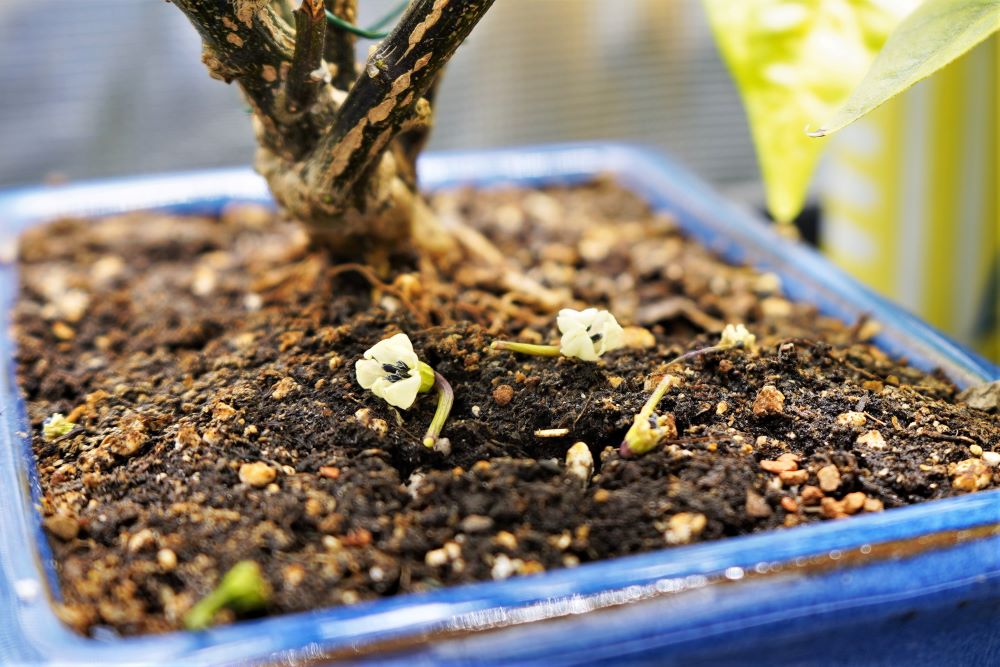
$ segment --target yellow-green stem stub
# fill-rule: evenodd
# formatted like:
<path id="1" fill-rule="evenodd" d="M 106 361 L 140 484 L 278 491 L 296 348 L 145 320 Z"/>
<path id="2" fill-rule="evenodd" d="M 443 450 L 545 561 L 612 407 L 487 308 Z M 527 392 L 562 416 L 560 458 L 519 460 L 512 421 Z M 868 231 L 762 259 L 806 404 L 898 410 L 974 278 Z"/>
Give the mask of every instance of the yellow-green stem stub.
<path id="1" fill-rule="evenodd" d="M 439 437 L 445 423 L 450 413 L 454 400 L 454 392 L 450 385 L 444 377 L 433 370 L 434 386 L 437 388 L 439 397 L 437 407 L 434 415 L 423 440 L 424 447 L 433 448 Z"/>
<path id="2" fill-rule="evenodd" d="M 223 576 L 218 586 L 195 605 L 184 617 L 184 624 L 188 629 L 197 630 L 211 626 L 215 615 L 225 607 L 237 612 L 250 612 L 264 607 L 269 601 L 272 590 L 256 562 L 247 560 L 237 563 Z"/>
<path id="3" fill-rule="evenodd" d="M 556 357 L 561 355 L 559 346 L 551 345 L 543 345 L 523 343 L 514 341 L 506 341 L 498 340 L 491 344 L 492 348 L 498 350 L 507 350 L 518 353 L 536 356 Z"/>
<path id="4" fill-rule="evenodd" d="M 636 416 L 620 447 L 621 456 L 626 457 L 644 454 L 654 448 L 662 438 L 662 433 L 655 415 L 655 410 L 661 400 L 668 390 L 681 384 L 681 379 L 675 375 L 667 374 L 661 380 L 650 397 Z"/>
<path id="5" fill-rule="evenodd" d="M 432 367 L 421 361 L 418 364 L 418 371 L 421 379 L 421 383 L 419 389 L 419 393 L 427 393 L 435 386 L 435 372 Z"/>

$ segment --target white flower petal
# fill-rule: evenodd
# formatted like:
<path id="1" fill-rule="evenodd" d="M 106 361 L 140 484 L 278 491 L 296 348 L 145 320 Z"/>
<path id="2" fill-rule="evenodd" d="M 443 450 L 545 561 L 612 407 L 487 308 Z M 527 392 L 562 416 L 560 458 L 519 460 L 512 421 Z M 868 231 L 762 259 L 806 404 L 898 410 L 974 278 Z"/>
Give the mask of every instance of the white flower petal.
<path id="1" fill-rule="evenodd" d="M 749 332 L 743 324 L 741 323 L 735 325 L 731 324 L 727 324 L 723 329 L 718 346 L 723 349 L 736 348 L 742 348 L 752 352 L 756 350 L 756 338 L 753 334 Z"/>
<path id="2" fill-rule="evenodd" d="M 365 359 L 374 359 L 381 363 L 393 364 L 398 361 L 403 361 L 409 369 L 417 369 L 418 359 L 413 349 L 411 341 L 405 333 L 399 333 L 377 343 L 364 354 Z"/>
<path id="3" fill-rule="evenodd" d="M 589 308 L 582 311 L 567 308 L 560 310 L 557 316 L 557 326 L 562 334 L 566 334 L 579 329 L 585 330 L 592 325 L 599 311 L 595 308 Z"/>
<path id="4" fill-rule="evenodd" d="M 384 377 L 385 373 L 380 363 L 372 359 L 365 359 L 357 360 L 355 365 L 356 373 L 356 377 L 360 385 L 365 389 L 370 389 L 377 380 Z"/>
<path id="5" fill-rule="evenodd" d="M 585 329 L 577 329 L 564 334 L 561 338 L 560 343 L 560 352 L 566 356 L 579 358 L 585 361 L 598 361 L 598 355 L 595 350 L 594 341 L 591 340 L 590 335 Z"/>
<path id="6" fill-rule="evenodd" d="M 412 406 L 418 394 L 421 382 L 420 374 L 414 373 L 410 377 L 394 382 L 390 382 L 385 379 L 380 392 L 374 392 L 389 404 L 402 409 L 407 409 Z"/>
<path id="7" fill-rule="evenodd" d="M 592 328 L 592 332 L 600 333 L 601 337 L 597 342 L 597 355 L 602 355 L 606 352 L 618 349 L 624 346 L 624 330 L 617 321 L 612 314 L 606 311 L 602 311 Z"/>
<path id="8" fill-rule="evenodd" d="M 410 407 L 416 399 L 421 383 L 418 360 L 408 336 L 401 333 L 378 342 L 364 354 L 364 359 L 356 361 L 356 374 L 359 384 L 395 407 L 406 409 Z M 392 382 L 388 376 L 393 373 L 394 377 L 400 373 L 395 370 L 386 371 L 385 366 L 398 367 L 401 362 L 408 369 L 409 376 Z"/>
<path id="9" fill-rule="evenodd" d="M 562 309 L 557 318 L 557 324 L 562 334 L 560 352 L 567 356 L 573 356 L 588 361 L 594 361 L 606 352 L 623 347 L 624 343 L 624 331 L 610 312 L 593 308 L 589 308 L 582 311 L 577 311 L 570 309 Z"/>

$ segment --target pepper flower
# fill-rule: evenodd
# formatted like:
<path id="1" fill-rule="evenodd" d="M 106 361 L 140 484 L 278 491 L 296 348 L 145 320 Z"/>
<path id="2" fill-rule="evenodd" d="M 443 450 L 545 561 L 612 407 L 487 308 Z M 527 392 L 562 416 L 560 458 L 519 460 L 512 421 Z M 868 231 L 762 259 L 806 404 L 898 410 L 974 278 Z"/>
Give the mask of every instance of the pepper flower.
<path id="1" fill-rule="evenodd" d="M 595 362 L 605 353 L 624 346 L 624 330 L 610 312 L 593 308 L 577 311 L 569 308 L 560 310 L 556 321 L 561 334 L 560 345 L 542 345 L 523 343 L 512 341 L 494 341 L 491 346 L 494 349 L 505 349 L 524 354 L 540 356 L 565 356 L 578 358 L 585 361 Z"/>
<path id="2" fill-rule="evenodd" d="M 377 343 L 364 353 L 364 358 L 356 362 L 355 366 L 357 379 L 360 385 L 393 406 L 403 409 L 407 409 L 412 406 L 425 381 L 422 365 L 413 349 L 411 341 L 406 334 L 400 333 Z M 424 391 L 428 390 L 433 384 L 433 371 L 431 371 L 430 382 Z"/>
<path id="3" fill-rule="evenodd" d="M 447 440 L 439 437 L 454 400 L 453 390 L 446 379 L 425 363 L 419 360 L 407 335 L 399 333 L 377 343 L 363 354 L 363 358 L 355 363 L 356 377 L 360 385 L 393 406 L 405 410 L 412 406 L 419 393 L 425 393 L 436 387 L 439 395 L 438 406 L 422 444 L 430 448 L 442 442 L 442 450 Z"/>
<path id="4" fill-rule="evenodd" d="M 580 312 L 569 308 L 560 310 L 557 319 L 557 325 L 562 335 L 560 341 L 560 351 L 564 356 L 576 357 L 586 361 L 597 361 L 599 357 L 609 351 L 620 348 L 624 345 L 624 331 L 611 312 L 590 307 Z"/>

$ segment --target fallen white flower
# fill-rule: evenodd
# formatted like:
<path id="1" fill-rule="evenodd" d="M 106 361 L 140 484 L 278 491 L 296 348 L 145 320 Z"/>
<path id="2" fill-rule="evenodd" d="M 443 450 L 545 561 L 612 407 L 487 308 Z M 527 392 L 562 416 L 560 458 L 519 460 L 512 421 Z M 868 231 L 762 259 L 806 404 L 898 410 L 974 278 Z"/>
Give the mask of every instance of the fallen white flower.
<path id="1" fill-rule="evenodd" d="M 576 357 L 586 361 L 597 361 L 599 357 L 609 351 L 623 347 L 624 343 L 624 330 L 609 311 L 588 308 L 582 311 L 570 309 L 561 309 L 557 317 L 557 325 L 562 335 L 560 341 L 560 351 L 564 356 Z"/>
<path id="2" fill-rule="evenodd" d="M 755 335 L 749 332 L 743 324 L 726 324 L 721 335 L 720 341 L 717 347 L 721 349 L 740 348 L 745 349 L 750 352 L 754 352 L 757 348 Z"/>
<path id="3" fill-rule="evenodd" d="M 376 344 L 364 353 L 364 358 L 355 362 L 356 376 L 360 385 L 393 406 L 403 409 L 409 408 L 414 402 L 421 388 L 422 382 L 418 358 L 407 335 L 399 333 Z"/>

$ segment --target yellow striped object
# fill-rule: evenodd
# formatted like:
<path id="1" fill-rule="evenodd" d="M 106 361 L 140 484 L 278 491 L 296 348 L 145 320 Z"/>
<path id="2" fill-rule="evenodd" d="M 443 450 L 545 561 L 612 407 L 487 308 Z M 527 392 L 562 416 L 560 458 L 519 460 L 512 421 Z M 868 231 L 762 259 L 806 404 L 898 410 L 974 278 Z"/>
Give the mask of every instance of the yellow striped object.
<path id="1" fill-rule="evenodd" d="M 995 361 L 1000 361 L 1000 150 L 997 137 L 1000 120 L 1000 49 L 996 35 L 954 63 L 841 132 L 831 141 L 820 187 L 824 213 L 822 247 L 830 258 L 859 279 Z"/>

